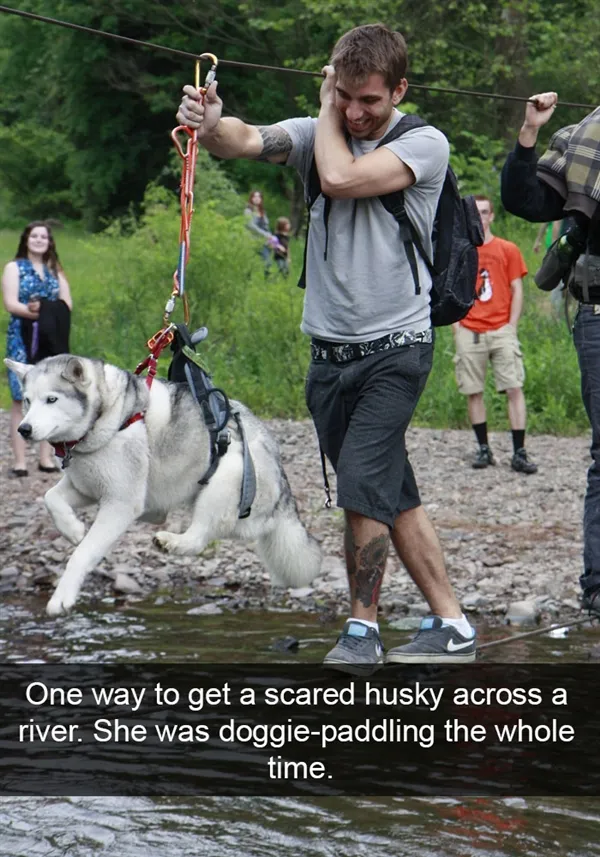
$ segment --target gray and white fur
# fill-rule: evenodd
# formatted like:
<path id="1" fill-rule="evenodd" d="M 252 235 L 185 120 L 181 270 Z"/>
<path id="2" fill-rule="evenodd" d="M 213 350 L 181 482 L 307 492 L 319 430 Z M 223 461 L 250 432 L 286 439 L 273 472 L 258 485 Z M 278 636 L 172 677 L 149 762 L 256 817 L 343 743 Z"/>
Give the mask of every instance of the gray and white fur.
<path id="1" fill-rule="evenodd" d="M 66 355 L 47 358 L 34 366 L 5 360 L 6 365 L 16 373 L 23 383 L 25 416 L 18 430 L 31 441 L 47 440 L 54 444 L 78 440 L 62 479 L 45 494 L 45 503 L 58 530 L 76 546 L 46 610 L 53 617 L 73 607 L 85 578 L 136 519 L 162 523 L 171 509 L 188 506 L 193 510 L 189 528 L 179 535 L 165 530 L 155 533 L 154 542 L 161 550 L 178 555 L 197 555 L 213 540 L 232 537 L 256 541 L 258 554 L 276 584 L 296 587 L 306 585 L 320 572 L 321 548 L 303 527 L 282 464 L 277 441 L 264 424 L 243 405 L 232 401 L 232 409 L 240 411 L 256 473 L 256 495 L 249 518 L 238 519 L 242 474 L 242 443 L 234 420 L 230 420 L 231 443 L 207 486 L 198 485 L 210 465 L 210 438 L 200 411 L 187 386 L 156 379 L 149 390 L 144 379 L 102 361 Z M 88 532 L 74 510 L 97 502 L 99 510 Z M 120 431 L 128 418 L 141 411 L 145 418 Z"/>

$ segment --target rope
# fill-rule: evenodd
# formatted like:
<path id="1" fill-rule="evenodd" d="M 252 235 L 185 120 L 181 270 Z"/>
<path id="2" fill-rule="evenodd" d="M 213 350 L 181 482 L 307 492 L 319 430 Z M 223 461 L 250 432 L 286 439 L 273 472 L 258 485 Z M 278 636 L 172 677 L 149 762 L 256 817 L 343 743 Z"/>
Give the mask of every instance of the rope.
<path id="1" fill-rule="evenodd" d="M 560 624 L 556 624 L 532 631 L 522 633 L 508 637 L 501 638 L 500 640 L 491 641 L 477 646 L 477 651 L 517 641 L 523 639 L 539 635 L 545 634 L 551 631 L 566 627 L 576 627 L 588 622 L 593 621 L 595 617 L 589 616 L 580 619 L 571 621 L 566 621 Z"/>
<path id="2" fill-rule="evenodd" d="M 0 5 L 0 12 L 16 15 L 25 18 L 123 42 L 137 46 L 168 53 L 190 59 L 198 59 L 198 54 L 193 53 L 96 29 L 89 27 Z M 527 97 L 477 91 L 433 86 L 410 83 L 409 88 L 447 94 L 520 102 L 530 102 Z M 321 72 L 228 60 L 219 60 L 219 64 L 255 70 L 262 70 L 316 77 L 322 77 Z M 556 106 L 579 108 L 592 111 L 598 105 L 593 105 L 563 101 Z"/>

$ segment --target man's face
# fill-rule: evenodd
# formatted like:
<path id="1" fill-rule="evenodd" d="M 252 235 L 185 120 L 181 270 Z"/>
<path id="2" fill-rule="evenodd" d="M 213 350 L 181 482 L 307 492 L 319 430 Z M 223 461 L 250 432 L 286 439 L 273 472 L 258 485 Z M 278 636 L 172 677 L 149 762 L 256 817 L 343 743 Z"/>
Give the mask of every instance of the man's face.
<path id="1" fill-rule="evenodd" d="M 335 103 L 343 118 L 346 128 L 353 138 L 368 140 L 379 139 L 384 134 L 395 106 L 402 100 L 407 88 L 407 82 L 404 78 L 396 89 L 391 91 L 380 74 L 371 74 L 363 84 L 356 84 L 343 80 L 338 80 L 336 86 Z"/>
<path id="2" fill-rule="evenodd" d="M 481 218 L 483 227 L 486 232 L 489 230 L 490 226 L 494 219 L 494 214 L 492 210 L 491 203 L 487 200 L 476 200 L 476 204 Z"/>

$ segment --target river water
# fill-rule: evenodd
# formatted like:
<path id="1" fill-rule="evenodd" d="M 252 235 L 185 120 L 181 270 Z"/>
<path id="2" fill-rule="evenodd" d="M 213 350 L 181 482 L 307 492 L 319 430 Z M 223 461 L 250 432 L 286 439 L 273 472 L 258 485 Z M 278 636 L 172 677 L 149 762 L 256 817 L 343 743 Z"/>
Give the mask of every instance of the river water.
<path id="1" fill-rule="evenodd" d="M 304 857 L 458 857 L 556 857 L 589 857 L 600 854 L 598 806 L 593 799 L 577 802 L 560 799 L 476 799 L 465 801 L 442 799 L 405 799 L 380 797 L 371 799 L 329 798 L 301 800 L 286 798 L 204 798 L 200 801 L 109 798 L 41 798 L 3 799 L 0 803 L 0 853 L 5 857 L 95 857 L 99 855 L 122 857 L 246 857 L 296 855 Z"/>
<path id="2" fill-rule="evenodd" d="M 253 857 L 257 855 L 319 857 L 415 855 L 422 857 L 522 857 L 589 857 L 600 854 L 600 802 L 594 798 L 507 798 L 433 799 L 384 797 L 370 798 L 181 798 L 0 798 L 0 857 L 179 857 L 194 855 Z M 264 612 L 207 616 L 187 615 L 190 605 L 175 601 L 156 607 L 149 601 L 121 610 L 108 603 L 94 610 L 80 611 L 57 621 L 44 618 L 44 600 L 4 602 L 0 608 L 0 661 L 33 663 L 82 662 L 94 663 L 175 661 L 184 663 L 269 662 L 318 662 L 333 643 L 339 623 L 323 624 L 315 614 Z M 481 659 L 489 662 L 586 661 L 600 642 L 600 630 L 584 627 L 559 640 L 543 636 L 488 649 Z M 408 640 L 410 633 L 383 628 L 386 645 L 392 646 Z M 480 642 L 507 636 L 508 629 L 479 627 Z M 290 636 L 299 642 L 290 649 L 282 642 Z"/>

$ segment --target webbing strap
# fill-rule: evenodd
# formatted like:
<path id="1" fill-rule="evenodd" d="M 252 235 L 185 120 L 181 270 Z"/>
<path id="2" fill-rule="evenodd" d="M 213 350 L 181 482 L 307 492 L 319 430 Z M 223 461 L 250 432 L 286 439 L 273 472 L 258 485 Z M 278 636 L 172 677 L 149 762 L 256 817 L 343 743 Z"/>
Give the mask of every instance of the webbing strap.
<path id="1" fill-rule="evenodd" d="M 250 515 L 252 503 L 254 502 L 256 491 L 256 474 L 245 431 L 239 412 L 235 411 L 233 415 L 236 422 L 242 443 L 243 449 L 243 468 L 238 517 L 241 519 L 246 518 Z"/>
<path id="2" fill-rule="evenodd" d="M 321 459 L 321 463 L 324 483 L 324 488 L 326 496 L 325 508 L 331 508 L 331 504 L 332 505 L 330 488 L 327 471 L 326 461 L 326 457 L 321 444 L 319 447 Z"/>

